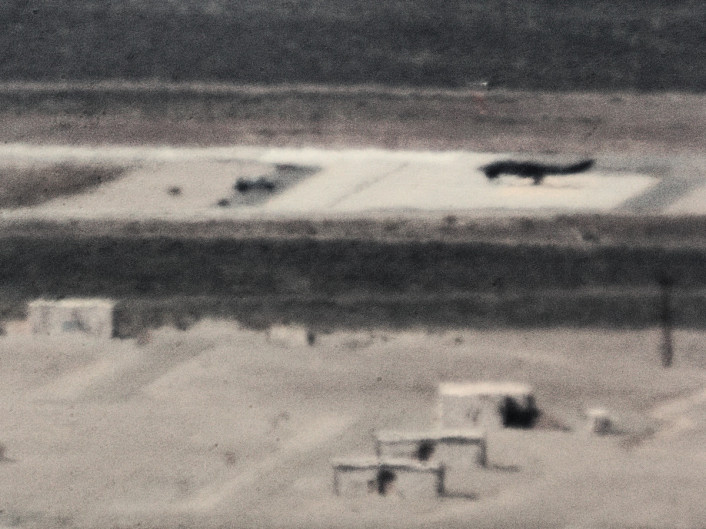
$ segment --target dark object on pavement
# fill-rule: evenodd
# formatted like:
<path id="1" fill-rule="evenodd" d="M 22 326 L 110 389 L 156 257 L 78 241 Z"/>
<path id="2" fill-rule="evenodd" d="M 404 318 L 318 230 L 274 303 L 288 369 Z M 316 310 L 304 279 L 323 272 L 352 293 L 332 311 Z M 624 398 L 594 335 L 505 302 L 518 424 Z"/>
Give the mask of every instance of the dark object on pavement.
<path id="1" fill-rule="evenodd" d="M 567 165 L 554 165 L 531 162 L 522 162 L 507 160 L 495 162 L 480 168 L 486 175 L 490 179 L 495 179 L 504 174 L 517 176 L 523 178 L 532 178 L 536 185 L 540 184 L 544 177 L 550 174 L 571 174 L 586 171 L 594 165 L 594 160 L 590 159 L 575 164 Z"/>
<path id="2" fill-rule="evenodd" d="M 275 166 L 276 170 L 281 172 L 288 171 L 298 171 L 302 169 L 300 166 L 292 164 L 276 164 Z"/>
<path id="3" fill-rule="evenodd" d="M 254 190 L 264 190 L 270 192 L 274 190 L 276 186 L 274 182 L 264 177 L 261 177 L 256 180 L 253 180 L 241 178 L 238 179 L 234 187 L 238 192 L 243 193 L 248 192 Z"/>

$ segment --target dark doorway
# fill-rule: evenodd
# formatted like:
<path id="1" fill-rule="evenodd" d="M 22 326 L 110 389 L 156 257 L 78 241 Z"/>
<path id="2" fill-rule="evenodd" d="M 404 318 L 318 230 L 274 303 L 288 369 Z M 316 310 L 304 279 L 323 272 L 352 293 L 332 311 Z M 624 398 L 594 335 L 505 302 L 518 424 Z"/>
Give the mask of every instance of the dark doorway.
<path id="1" fill-rule="evenodd" d="M 435 449 L 435 444 L 430 441 L 422 441 L 418 446 L 416 454 L 416 458 L 421 461 L 428 461 L 434 453 Z"/>
<path id="2" fill-rule="evenodd" d="M 381 495 L 385 495 L 391 491 L 392 485 L 396 478 L 395 473 L 388 469 L 383 468 L 378 471 L 377 477 L 378 493 Z"/>
<path id="3" fill-rule="evenodd" d="M 536 407 L 533 396 L 527 396 L 525 406 L 519 405 L 514 398 L 507 396 L 501 405 L 499 410 L 502 416 L 504 426 L 514 428 L 532 428 L 540 414 L 539 410 Z"/>

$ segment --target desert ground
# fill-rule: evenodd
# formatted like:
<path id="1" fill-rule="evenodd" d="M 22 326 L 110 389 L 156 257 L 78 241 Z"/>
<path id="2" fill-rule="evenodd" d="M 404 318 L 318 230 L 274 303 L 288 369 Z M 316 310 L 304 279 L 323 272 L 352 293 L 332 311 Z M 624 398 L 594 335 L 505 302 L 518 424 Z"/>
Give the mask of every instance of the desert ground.
<path id="1" fill-rule="evenodd" d="M 62 84 L 42 83 L 0 83 L 0 97 L 3 103 L 1 137 L 3 143 L 94 145 L 257 146 L 290 147 L 365 148 L 423 151 L 505 152 L 642 157 L 647 160 L 701 156 L 706 135 L 704 95 L 690 92 L 644 93 L 630 91 L 582 92 L 452 89 L 408 89 L 369 85 L 330 87 L 293 85 L 281 87 L 195 84 L 105 83 Z"/>
<path id="2" fill-rule="evenodd" d="M 570 329 L 483 332 L 470 329 L 443 332 L 403 331 L 336 332 L 320 336 L 310 347 L 292 329 L 290 339 L 269 340 L 267 333 L 243 329 L 232 321 L 208 321 L 186 331 L 164 328 L 140 339 L 98 343 L 83 339 L 38 340 L 19 334 L 2 339 L 2 402 L 4 459 L 0 475 L 3 490 L 2 523 L 9 527 L 164 527 L 275 526 L 282 527 L 367 526 L 418 527 L 434 526 L 613 527 L 702 527 L 706 519 L 701 493 L 706 485 L 703 418 L 705 410 L 703 332 L 685 331 L 675 334 L 676 363 L 669 371 L 659 365 L 659 332 L 652 330 L 626 332 Z M 535 429 L 489 432 L 488 467 L 448 476 L 449 497 L 423 502 L 389 498 L 350 499 L 333 496 L 331 457 L 372 454 L 374 431 L 384 429 L 426 429 L 435 425 L 437 383 L 450 380 L 513 380 L 533 385 L 542 415 Z M 615 419 L 616 432 L 605 437 L 588 434 L 584 411 L 597 406 L 607 407 Z"/>
<path id="3" fill-rule="evenodd" d="M 703 491 L 706 487 L 706 418 L 704 331 L 697 325 L 675 330 L 675 365 L 665 370 L 659 363 L 660 332 L 656 326 L 622 329 L 596 327 L 476 328 L 326 329 L 311 347 L 293 329 L 291 340 L 274 341 L 264 332 L 227 320 L 203 320 L 183 331 L 167 325 L 134 338 L 97 342 L 86 339 L 30 337 L 22 322 L 7 322 L 0 343 L 3 460 L 0 464 L 0 527 L 372 527 L 703 528 L 706 524 Z M 78 222 L 100 222 L 151 221 L 200 221 L 236 227 L 266 225 L 270 237 L 287 238 L 293 221 L 387 222 L 390 217 L 410 224 L 418 235 L 467 217 L 501 220 L 521 214 L 549 223 L 532 244 L 559 244 L 551 236 L 555 214 L 597 214 L 610 226 L 614 215 L 665 225 L 672 219 L 700 219 L 705 210 L 703 145 L 706 134 L 703 96 L 688 95 L 488 93 L 482 105 L 471 92 L 425 95 L 356 93 L 317 101 L 297 94 L 242 103 L 250 118 L 223 117 L 190 100 L 156 118 L 139 109 L 87 114 L 57 104 L 58 111 L 5 110 L 0 135 L 4 179 L 47 181 L 47 173 L 72 179 L 72 166 L 91 169 L 78 185 L 23 187 L 15 203 L 0 210 L 4 236 L 11 238 L 31 223 L 51 221 L 71 232 Z M 350 499 L 333 495 L 331 457 L 372 454 L 374 432 L 379 429 L 425 429 L 434 425 L 437 383 L 450 380 L 510 380 L 533 385 L 542 414 L 534 430 L 507 429 L 489 434 L 489 467 L 449 476 L 450 495 L 430 501 L 409 501 L 385 497 Z M 509 177 L 490 183 L 477 167 L 507 156 L 557 161 L 594 157 L 598 166 L 587 174 L 547 179 L 540 187 Z M 232 189 L 237 179 L 264 175 L 286 182 L 283 191 L 248 203 Z M 585 410 L 598 406 L 606 407 L 615 417 L 616 431 L 603 437 L 587 434 Z M 677 250 L 703 246 L 691 228 L 672 241 Z M 623 235 L 597 245 L 623 248 L 633 243 Z"/>

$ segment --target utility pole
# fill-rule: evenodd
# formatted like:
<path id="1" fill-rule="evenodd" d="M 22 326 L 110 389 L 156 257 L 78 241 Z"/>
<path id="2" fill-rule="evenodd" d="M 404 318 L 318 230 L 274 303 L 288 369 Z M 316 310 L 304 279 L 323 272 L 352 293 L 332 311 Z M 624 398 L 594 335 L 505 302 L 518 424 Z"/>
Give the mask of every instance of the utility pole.
<path id="1" fill-rule="evenodd" d="M 660 319 L 662 327 L 661 361 L 664 368 L 671 367 L 673 360 L 673 342 L 672 337 L 673 317 L 671 303 L 672 287 L 674 282 L 670 275 L 665 272 L 660 276 L 659 281 L 661 288 L 661 302 Z"/>

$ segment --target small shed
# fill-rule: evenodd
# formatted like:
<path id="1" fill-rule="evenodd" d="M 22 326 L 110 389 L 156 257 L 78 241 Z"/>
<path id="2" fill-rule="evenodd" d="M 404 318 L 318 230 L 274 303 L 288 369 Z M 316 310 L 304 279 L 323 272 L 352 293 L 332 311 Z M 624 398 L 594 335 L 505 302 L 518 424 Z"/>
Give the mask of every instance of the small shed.
<path id="1" fill-rule="evenodd" d="M 439 385 L 439 421 L 442 429 L 476 429 L 493 430 L 505 427 L 531 428 L 539 415 L 535 402 L 532 386 L 509 382 L 476 382 L 450 383 L 446 382 Z"/>
<path id="2" fill-rule="evenodd" d="M 107 299 L 93 298 L 68 298 L 59 300 L 39 299 L 28 303 L 28 322 L 32 334 L 51 336 L 71 335 L 88 336 L 104 339 L 110 339 L 113 335 L 113 318 L 115 302 Z"/>
<path id="3" fill-rule="evenodd" d="M 376 453 L 378 457 L 405 458 L 422 461 L 437 460 L 444 464 L 446 468 L 450 469 L 455 461 L 449 461 L 439 458 L 437 448 L 445 446 L 460 446 L 469 448 L 465 455 L 465 460 L 474 460 L 479 466 L 485 466 L 487 462 L 487 445 L 485 432 L 478 430 L 436 430 L 438 431 L 411 432 L 379 431 L 376 437 Z"/>
<path id="4" fill-rule="evenodd" d="M 267 340 L 271 343 L 286 347 L 313 346 L 316 340 L 316 336 L 313 331 L 303 326 L 291 325 L 272 325 L 267 332 Z"/>
<path id="5" fill-rule="evenodd" d="M 357 497 L 371 495 L 406 498 L 414 498 L 435 497 L 444 494 L 444 466 L 438 463 L 417 461 L 408 459 L 376 458 L 350 458 L 333 460 L 332 465 L 334 474 L 333 479 L 334 494 L 349 497 Z"/>
<path id="6" fill-rule="evenodd" d="M 603 435 L 611 433 L 613 426 L 613 422 L 609 412 L 603 408 L 594 408 L 587 410 L 588 431 L 594 434 Z"/>

